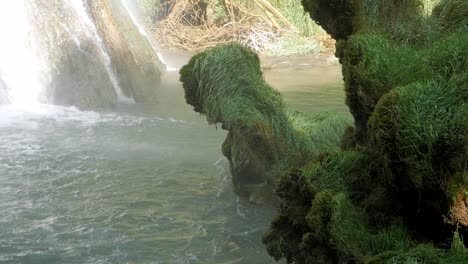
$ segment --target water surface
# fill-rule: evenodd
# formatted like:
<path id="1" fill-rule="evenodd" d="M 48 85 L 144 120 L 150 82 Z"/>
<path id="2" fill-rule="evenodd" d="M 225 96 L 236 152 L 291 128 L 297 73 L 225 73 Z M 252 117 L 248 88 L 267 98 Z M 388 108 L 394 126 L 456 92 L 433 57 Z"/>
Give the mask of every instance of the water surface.
<path id="1" fill-rule="evenodd" d="M 0 263 L 263 263 L 274 263 L 267 254 L 261 242 L 261 237 L 276 212 L 273 207 L 252 205 L 233 194 L 227 163 L 221 153 L 221 145 L 226 135 L 225 131 L 208 125 L 204 117 L 197 114 L 185 103 L 176 72 L 165 75 L 165 85 L 159 90 L 161 101 L 157 106 L 125 104 L 110 112 L 83 112 L 74 108 L 43 105 L 25 108 L 10 106 L 0 106 Z M 309 84 L 289 82 L 291 90 L 279 80 L 305 80 L 304 72 L 277 73 L 266 77 L 285 94 L 287 101 L 306 111 L 327 110 L 333 109 L 343 111 L 342 99 L 336 99 L 337 95 L 344 98 L 339 78 L 315 85 L 312 79 Z M 321 96 L 314 97 L 312 90 Z"/>

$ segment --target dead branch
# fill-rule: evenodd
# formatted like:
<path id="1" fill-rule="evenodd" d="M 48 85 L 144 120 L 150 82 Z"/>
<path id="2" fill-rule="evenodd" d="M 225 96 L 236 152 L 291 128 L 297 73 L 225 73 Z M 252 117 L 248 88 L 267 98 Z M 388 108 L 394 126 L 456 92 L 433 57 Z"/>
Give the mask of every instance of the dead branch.
<path id="1" fill-rule="evenodd" d="M 168 16 L 163 20 L 159 22 L 155 28 L 155 33 L 160 42 L 163 47 L 171 49 L 180 49 L 192 51 L 198 51 L 224 43 L 235 41 L 243 43 L 250 46 L 256 50 L 260 50 L 262 45 L 262 41 L 271 41 L 273 36 L 277 36 L 284 31 L 281 24 L 285 25 L 290 30 L 298 31 L 278 10 L 265 0 L 251 0 L 249 9 L 241 5 L 234 0 L 220 0 L 229 22 L 220 25 L 207 22 L 207 11 L 201 9 L 202 4 L 208 5 L 204 0 L 172 0 L 171 4 L 172 8 Z"/>

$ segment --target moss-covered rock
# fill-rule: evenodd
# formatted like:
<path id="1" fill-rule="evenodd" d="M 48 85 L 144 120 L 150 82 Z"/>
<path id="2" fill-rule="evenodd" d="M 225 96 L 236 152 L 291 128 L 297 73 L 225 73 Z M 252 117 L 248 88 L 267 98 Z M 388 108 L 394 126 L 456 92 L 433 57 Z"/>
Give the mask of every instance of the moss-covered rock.
<path id="1" fill-rule="evenodd" d="M 467 214 L 468 164 L 468 62 L 468 30 L 466 26 L 466 1 L 446 0 L 439 3 L 431 16 L 422 13 L 422 1 L 369 1 L 365 0 L 337 1 L 303 0 L 304 6 L 314 20 L 337 39 L 337 56 L 342 64 L 347 103 L 354 118 L 355 127 L 346 129 L 342 142 L 342 151 L 321 153 L 296 172 L 280 178 L 276 189 L 281 204 L 279 214 L 280 224 L 273 222 L 264 240 L 270 254 L 277 259 L 284 258 L 290 263 L 465 263 L 468 257 L 466 246 L 468 238 Z"/>
<path id="2" fill-rule="evenodd" d="M 222 123 L 222 128 L 229 131 L 228 135 L 223 145 L 223 154 L 229 159 L 235 192 L 245 196 L 250 196 L 256 189 L 261 188 L 267 183 L 270 187 L 275 185 L 277 177 L 293 167 L 302 165 L 310 158 L 324 150 L 335 150 L 339 148 L 340 139 L 345 127 L 349 125 L 349 119 L 332 113 L 306 114 L 290 109 L 284 102 L 280 94 L 264 81 L 258 56 L 252 51 L 238 44 L 230 44 L 211 49 L 196 55 L 180 71 L 187 103 L 193 106 L 195 111 L 205 115 L 210 124 Z"/>
<path id="3" fill-rule="evenodd" d="M 466 246 L 468 239 L 467 213 L 468 167 L 468 33 L 464 16 L 468 1 L 442 1 L 430 16 L 423 12 L 422 2 L 415 0 L 372 1 L 368 0 L 340 1 L 303 0 L 303 5 L 313 18 L 337 40 L 337 55 L 343 67 L 347 103 L 354 118 L 355 128 L 343 125 L 347 122 L 323 114 L 311 116 L 294 111 L 287 107 L 278 93 L 264 82 L 256 54 L 237 45 L 218 47 L 197 55 L 180 71 L 187 102 L 207 117 L 209 123 L 220 123 L 229 133 L 222 150 L 230 162 L 235 188 L 238 194 L 247 189 L 247 196 L 258 186 L 272 185 L 279 200 L 279 215 L 273 221 L 263 240 L 270 255 L 277 259 L 285 258 L 288 263 L 465 263 L 468 257 Z"/>
<path id="4" fill-rule="evenodd" d="M 306 0 L 302 0 L 303 8 L 310 14 L 311 18 L 324 28 L 324 30 L 336 40 L 347 39 L 355 30 L 353 20 L 355 19 L 358 9 L 355 1 L 329 0 L 320 0 L 314 1 Z"/>

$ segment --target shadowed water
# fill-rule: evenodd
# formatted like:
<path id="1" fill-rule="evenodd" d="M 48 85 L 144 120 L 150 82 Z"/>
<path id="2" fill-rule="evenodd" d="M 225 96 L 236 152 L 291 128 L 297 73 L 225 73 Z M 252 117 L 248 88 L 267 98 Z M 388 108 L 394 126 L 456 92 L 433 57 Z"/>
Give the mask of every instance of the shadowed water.
<path id="1" fill-rule="evenodd" d="M 268 81 L 277 89 L 282 93 L 285 100 L 299 110 L 305 112 L 336 111 L 340 113 L 349 114 L 349 110 L 345 103 L 345 94 L 343 88 L 343 84 L 341 72 L 341 68 L 337 65 L 331 65 L 327 66 L 323 66 L 299 69 L 284 68 L 271 71 L 266 71 L 265 76 Z"/>
<path id="2" fill-rule="evenodd" d="M 43 105 L 28 108 L 0 107 L 0 263 L 255 263 L 274 263 L 267 254 L 261 242 L 261 237 L 275 213 L 270 206 L 254 206 L 233 195 L 227 162 L 221 155 L 221 145 L 226 135 L 224 131 L 208 126 L 204 117 L 198 115 L 185 103 L 177 74 L 165 75 L 165 86 L 159 90 L 161 101 L 157 106 L 123 105 L 111 112 L 85 112 L 72 108 Z M 292 93 L 286 92 L 287 101 L 304 103 L 293 95 L 296 91 L 308 92 L 299 83 Z M 335 100 L 341 89 L 338 85 L 330 85 L 336 87 L 328 99 Z M 322 103 L 328 98 L 326 94 L 315 101 Z"/>

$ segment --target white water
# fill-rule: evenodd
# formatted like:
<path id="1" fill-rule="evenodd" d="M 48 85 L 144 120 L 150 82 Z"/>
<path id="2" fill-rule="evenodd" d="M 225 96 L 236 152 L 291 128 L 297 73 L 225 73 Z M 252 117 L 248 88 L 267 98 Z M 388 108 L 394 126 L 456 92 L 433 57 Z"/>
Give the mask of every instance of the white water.
<path id="1" fill-rule="evenodd" d="M 39 103 L 39 98 L 43 88 L 39 80 L 39 71 L 40 63 L 37 56 L 31 29 L 31 24 L 28 18 L 27 3 L 25 0 L 14 0 L 14 1 L 0 0 L 0 34 L 2 38 L 0 42 L 0 77 L 5 83 L 7 87 L 7 101 L 15 105 L 29 106 Z"/>
<path id="2" fill-rule="evenodd" d="M 177 68 L 170 66 L 167 61 L 159 50 L 153 42 L 143 26 L 141 24 L 135 16 L 131 10 L 125 2 L 125 0 L 120 1 L 128 13 L 130 18 L 139 31 L 147 40 L 150 44 L 153 50 L 154 51 L 161 62 L 166 65 L 166 71 L 172 72 L 173 71 L 177 71 Z"/>
<path id="3" fill-rule="evenodd" d="M 118 100 L 122 102 L 130 102 L 134 103 L 133 99 L 125 96 L 119 84 L 117 76 L 112 67 L 112 62 L 110 57 L 105 47 L 102 39 L 98 33 L 97 29 L 94 23 L 89 16 L 85 9 L 84 4 L 82 0 L 69 0 L 73 8 L 77 13 L 79 17 L 85 24 L 87 30 L 86 31 L 89 37 L 93 39 L 96 43 L 100 50 L 101 55 L 106 67 L 107 72 L 117 95 Z"/>
<path id="4" fill-rule="evenodd" d="M 164 105 L 124 104 L 110 112 L 81 111 L 73 107 L 44 105 L 41 113 L 32 113 L 9 105 L 0 107 L 0 263 L 25 264 L 52 263 L 170 263 L 179 264 L 212 263 L 273 263 L 261 244 L 261 236 L 275 212 L 272 208 L 255 206 L 237 198 L 232 191 L 227 160 L 222 158 L 220 147 L 226 133 L 207 126 L 205 118 L 197 114 L 186 103 L 175 72 L 163 76 L 172 80 L 160 86 Z"/>

